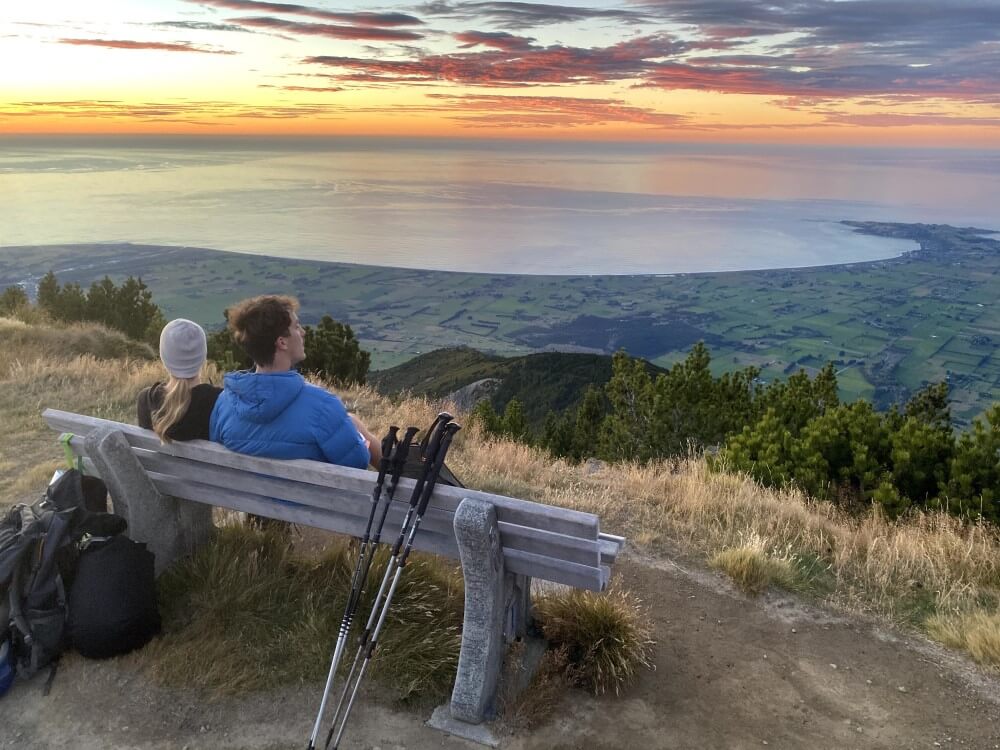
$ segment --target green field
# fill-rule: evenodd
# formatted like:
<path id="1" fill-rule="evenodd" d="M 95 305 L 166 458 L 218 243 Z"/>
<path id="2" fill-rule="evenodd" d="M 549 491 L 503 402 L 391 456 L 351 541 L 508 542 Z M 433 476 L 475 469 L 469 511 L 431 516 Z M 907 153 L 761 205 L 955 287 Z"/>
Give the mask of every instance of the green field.
<path id="1" fill-rule="evenodd" d="M 213 328 L 223 325 L 223 308 L 242 297 L 268 292 L 296 294 L 303 303 L 303 320 L 311 323 L 325 313 L 350 324 L 373 356 L 373 367 L 386 368 L 440 347 L 462 345 L 507 356 L 542 349 L 609 353 L 621 348 L 667 367 L 700 338 L 709 343 L 717 372 L 753 364 L 761 368 L 763 379 L 782 377 L 800 367 L 813 371 L 829 360 L 836 362 L 845 398 L 872 397 L 880 407 L 901 400 L 925 382 L 949 378 L 956 417 L 963 422 L 1000 397 L 1000 243 L 981 231 L 940 225 L 852 223 L 862 233 L 915 240 L 920 248 L 896 259 L 818 268 L 659 276 L 527 276 L 438 272 L 303 261 L 197 249 L 127 245 L 77 245 L 0 248 L 0 285 L 33 281 L 52 268 L 62 282 L 77 281 L 85 285 L 107 274 L 117 281 L 129 274 L 142 276 L 168 317 L 184 315 Z"/>

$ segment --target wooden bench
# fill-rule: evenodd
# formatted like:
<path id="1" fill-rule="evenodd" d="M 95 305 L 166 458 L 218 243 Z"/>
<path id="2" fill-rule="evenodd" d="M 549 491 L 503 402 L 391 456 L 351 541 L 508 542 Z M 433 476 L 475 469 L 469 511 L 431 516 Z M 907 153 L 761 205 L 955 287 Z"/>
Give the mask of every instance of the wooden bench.
<path id="1" fill-rule="evenodd" d="M 84 470 L 104 478 L 117 511 L 127 518 L 132 537 L 145 542 L 156 555 L 158 571 L 207 540 L 211 532 L 211 506 L 218 506 L 355 536 L 362 536 L 370 508 L 375 473 L 308 460 L 277 460 L 237 454 L 207 440 L 162 444 L 156 434 L 135 426 L 47 408 L 42 415 L 48 426 L 64 434 L 66 449 L 82 460 Z M 624 538 L 600 532 L 597 515 L 468 489 L 437 486 L 415 540 L 414 548 L 461 561 L 465 585 L 464 623 L 458 670 L 450 704 L 451 717 L 474 725 L 491 716 L 505 645 L 524 635 L 530 616 L 530 583 L 533 578 L 593 591 L 603 591 Z M 400 481 L 385 527 L 398 531 L 414 482 L 405 478 Z"/>

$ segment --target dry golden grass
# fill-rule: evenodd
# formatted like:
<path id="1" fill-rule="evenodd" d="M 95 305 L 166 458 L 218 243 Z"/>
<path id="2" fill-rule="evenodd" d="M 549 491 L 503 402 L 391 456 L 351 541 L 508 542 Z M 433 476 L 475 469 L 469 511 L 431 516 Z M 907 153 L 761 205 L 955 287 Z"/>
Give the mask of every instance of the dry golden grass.
<path id="1" fill-rule="evenodd" d="M 989 665 L 1000 665 L 1000 615 L 980 612 L 972 612 L 932 616 L 927 622 L 927 631 L 934 638 L 949 646 L 968 651 L 977 662 Z"/>
<path id="2" fill-rule="evenodd" d="M 791 558 L 775 555 L 773 551 L 765 548 L 763 540 L 758 537 L 754 537 L 742 546 L 728 548 L 715 553 L 709 560 L 709 566 L 727 574 L 741 589 L 750 594 L 758 594 L 770 587 L 793 588 L 797 583 L 796 569 Z"/>
<path id="3" fill-rule="evenodd" d="M 96 324 L 71 324 L 60 326 L 41 323 L 29 323 L 19 319 L 0 317 L 0 341 L 4 342 L 4 357 L 0 362 L 0 379 L 7 377 L 8 373 L 26 363 L 40 360 L 64 360 L 83 355 L 89 355 L 101 360 L 122 359 L 136 359 L 151 360 L 155 358 L 155 352 L 148 345 L 131 340 L 123 334 Z"/>
<path id="4" fill-rule="evenodd" d="M 293 550 L 287 534 L 275 529 L 259 531 L 241 525 L 224 527 L 213 544 L 204 546 L 193 558 L 171 567 L 159 580 L 159 598 L 164 624 L 163 635 L 127 659 L 167 685 L 201 688 L 216 694 L 238 694 L 308 679 L 319 682 L 326 673 L 352 575 L 357 547 L 338 538 L 319 556 L 301 556 Z M 401 580 L 370 672 L 396 700 L 443 700 L 454 678 L 460 645 L 463 598 L 461 580 L 452 566 L 418 554 Z M 370 576 L 379 582 L 388 557 L 377 556 Z M 368 613 L 377 587 L 370 586 L 358 612 Z"/>
<path id="5" fill-rule="evenodd" d="M 565 652 L 566 677 L 596 695 L 612 691 L 616 694 L 635 679 L 640 669 L 651 668 L 652 626 L 640 602 L 630 593 L 616 587 L 602 594 L 580 590 L 573 590 L 542 596 L 534 604 L 534 613 L 545 637 L 555 649 Z"/>
<path id="6" fill-rule="evenodd" d="M 778 491 L 763 487 L 744 475 L 711 472 L 702 457 L 643 465 L 567 464 L 535 449 L 505 440 L 486 439 L 473 424 L 459 434 L 448 463 L 469 486 L 600 514 L 605 529 L 627 536 L 631 543 L 654 555 L 671 544 L 702 555 L 752 590 L 771 584 L 802 591 L 843 609 L 877 616 L 900 625 L 926 628 L 927 619 L 937 613 L 959 611 L 995 616 L 1000 598 L 1000 530 L 989 524 L 966 524 L 943 512 L 916 512 L 894 522 L 874 509 L 861 517 L 851 516 L 828 503 L 813 500 L 794 490 Z M 348 401 L 356 403 L 370 425 L 429 423 L 440 406 L 423 400 L 393 401 L 362 387 L 344 394 Z M 988 662 L 1000 665 L 1000 657 Z"/>
<path id="7" fill-rule="evenodd" d="M 22 501 L 45 485 L 35 481 L 50 475 L 54 467 L 62 463 L 55 436 L 41 420 L 41 411 L 51 407 L 119 421 L 135 422 L 135 397 L 141 389 L 167 376 L 148 346 L 130 341 L 119 333 L 94 324 L 55 327 L 0 317 L 0 413 L 4 430 L 0 443 L 0 465 L 5 467 L 0 473 L 0 505 Z M 218 372 L 209 371 L 218 383 Z"/>
<path id="8" fill-rule="evenodd" d="M 535 671 L 526 687 L 518 689 L 524 676 L 507 670 L 502 677 L 500 685 L 501 692 L 498 698 L 497 727 L 505 733 L 515 734 L 535 728 L 551 718 L 565 696 L 567 687 L 580 683 L 577 672 L 569 658 L 565 647 L 545 650 Z M 523 643 L 515 642 L 509 646 L 506 665 L 513 661 L 519 661 L 523 647 Z"/>

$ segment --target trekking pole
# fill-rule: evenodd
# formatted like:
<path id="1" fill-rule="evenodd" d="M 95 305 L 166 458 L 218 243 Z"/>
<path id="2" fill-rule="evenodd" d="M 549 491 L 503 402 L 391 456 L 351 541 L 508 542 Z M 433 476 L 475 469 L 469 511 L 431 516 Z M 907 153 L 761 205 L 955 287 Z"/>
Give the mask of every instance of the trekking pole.
<path id="1" fill-rule="evenodd" d="M 370 538 L 370 533 L 382 492 L 384 481 L 390 466 L 390 456 L 397 441 L 398 426 L 390 426 L 388 433 L 381 442 L 382 454 L 371 503 L 371 508 L 352 579 L 350 592 L 341 622 L 328 676 L 313 729 L 309 739 L 307 750 L 314 750 L 316 738 L 319 731 L 328 698 L 343 651 L 358 596 L 361 578 Z"/>
<path id="2" fill-rule="evenodd" d="M 431 474 L 427 481 L 418 505 L 415 518 L 409 530 L 404 548 L 399 556 L 392 582 L 378 616 L 378 620 L 367 647 L 365 658 L 355 682 L 334 742 L 333 750 L 337 750 L 366 670 L 377 648 L 378 639 L 390 608 L 394 594 L 404 570 L 423 516 L 426 510 L 450 444 L 455 434 L 461 429 L 459 425 L 452 423 L 445 426 L 445 434 L 434 456 Z"/>
<path id="3" fill-rule="evenodd" d="M 386 591 L 394 571 L 394 565 L 405 540 L 405 536 L 423 493 L 425 484 L 433 469 L 433 458 L 438 451 L 447 426 L 453 417 L 446 412 L 441 412 L 426 432 L 422 445 L 426 445 L 426 451 L 430 458 L 424 464 L 411 496 L 408 508 L 396 540 L 391 550 L 385 573 L 374 601 L 368 621 L 359 639 L 358 648 L 335 711 L 326 740 L 325 747 L 329 746 L 335 727 L 366 645 L 375 626 L 380 603 Z M 401 451 L 405 448 L 400 445 Z M 408 446 L 405 449 L 408 455 Z"/>

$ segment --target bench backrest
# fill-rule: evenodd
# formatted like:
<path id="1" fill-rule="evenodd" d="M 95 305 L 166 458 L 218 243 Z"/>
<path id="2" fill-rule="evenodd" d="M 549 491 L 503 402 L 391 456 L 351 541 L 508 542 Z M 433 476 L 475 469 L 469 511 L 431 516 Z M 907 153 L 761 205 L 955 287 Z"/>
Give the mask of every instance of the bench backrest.
<path id="1" fill-rule="evenodd" d="M 140 427 L 47 408 L 41 416 L 52 429 L 73 434 L 69 444 L 77 455 L 86 458 L 85 437 L 96 429 L 110 428 L 121 432 L 159 491 L 163 494 L 361 537 L 369 514 L 374 479 L 373 472 L 306 460 L 278 460 L 237 454 L 211 441 L 193 441 L 162 444 L 156 434 Z M 509 572 L 596 591 L 606 588 L 611 566 L 624 541 L 621 537 L 600 533 L 597 515 L 463 488 L 437 486 L 414 544 L 415 548 L 457 559 L 459 554 L 453 528 L 454 512 L 463 498 L 472 497 L 489 501 L 496 507 L 505 565 Z M 390 542 L 396 535 L 415 482 L 405 478 L 401 479 L 385 526 Z"/>

